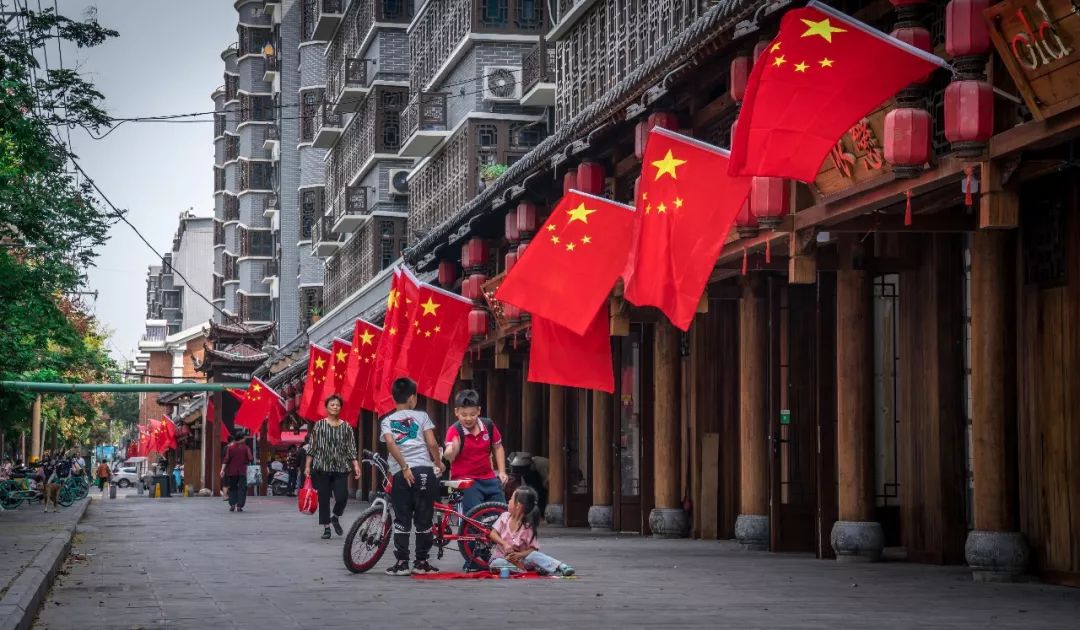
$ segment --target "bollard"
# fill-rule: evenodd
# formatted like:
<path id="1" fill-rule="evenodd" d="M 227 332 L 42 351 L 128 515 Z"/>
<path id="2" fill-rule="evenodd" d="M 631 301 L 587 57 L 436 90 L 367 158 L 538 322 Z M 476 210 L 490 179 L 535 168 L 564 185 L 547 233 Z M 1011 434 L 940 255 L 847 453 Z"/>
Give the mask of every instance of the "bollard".
<path id="1" fill-rule="evenodd" d="M 156 483 L 155 482 L 154 498 L 161 498 L 161 486 L 160 482 Z"/>
<path id="2" fill-rule="evenodd" d="M 190 485 L 184 485 L 183 496 L 186 497 L 190 497 L 192 494 L 192 489 Z"/>
<path id="3" fill-rule="evenodd" d="M 137 490 L 137 494 L 140 495 L 144 494 L 145 489 L 145 485 L 143 481 L 140 478 L 140 480 L 136 482 Z"/>
<path id="4" fill-rule="evenodd" d="M 116 499 L 117 493 L 116 485 L 114 484 L 109 484 L 109 498 L 112 499 Z"/>

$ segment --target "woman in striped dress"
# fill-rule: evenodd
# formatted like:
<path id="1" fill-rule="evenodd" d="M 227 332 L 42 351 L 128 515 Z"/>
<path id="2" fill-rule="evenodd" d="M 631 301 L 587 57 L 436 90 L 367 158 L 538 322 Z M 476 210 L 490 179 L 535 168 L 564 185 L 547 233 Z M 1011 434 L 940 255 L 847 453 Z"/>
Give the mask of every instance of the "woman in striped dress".
<path id="1" fill-rule="evenodd" d="M 322 539 L 331 539 L 331 526 L 340 537 L 344 533 L 338 518 L 343 514 L 348 498 L 348 476 L 351 469 L 358 480 L 362 473 L 357 457 L 355 434 L 352 427 L 339 418 L 343 399 L 335 394 L 325 399 L 326 419 L 315 423 L 309 433 L 310 447 L 306 458 L 305 473 L 310 477 L 318 493 L 319 509 L 319 525 L 323 528 Z M 331 493 L 335 499 L 331 515 L 330 504 Z"/>

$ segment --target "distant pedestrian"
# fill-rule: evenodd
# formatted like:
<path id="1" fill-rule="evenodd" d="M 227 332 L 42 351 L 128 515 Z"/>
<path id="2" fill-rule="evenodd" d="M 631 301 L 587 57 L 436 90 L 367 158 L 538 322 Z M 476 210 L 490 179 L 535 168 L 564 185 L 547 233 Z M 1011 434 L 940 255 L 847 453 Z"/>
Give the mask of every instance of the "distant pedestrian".
<path id="1" fill-rule="evenodd" d="M 324 403 L 327 414 L 325 419 L 316 423 L 309 433 L 311 446 L 306 458 L 305 471 L 311 478 L 318 493 L 319 507 L 319 525 L 323 528 L 322 539 L 331 539 L 331 526 L 340 537 L 344 532 L 338 518 L 343 514 L 348 498 L 348 477 L 351 468 L 357 480 L 362 476 L 357 456 L 355 434 L 352 427 L 339 417 L 342 407 L 342 398 L 335 394 L 327 398 Z M 331 494 L 335 498 L 332 514 L 330 504 Z"/>
<path id="2" fill-rule="evenodd" d="M 251 450 L 244 441 L 242 435 L 235 432 L 222 460 L 221 476 L 228 488 L 228 500 L 230 507 L 230 511 L 242 512 L 246 502 L 247 486 L 247 467 L 254 459 Z"/>
<path id="3" fill-rule="evenodd" d="M 105 461 L 101 461 L 98 465 L 96 472 L 96 482 L 101 492 L 102 496 L 104 496 L 111 479 L 111 471 L 108 465 Z"/>
<path id="4" fill-rule="evenodd" d="M 298 450 L 296 445 L 291 445 L 288 450 L 288 454 L 286 460 L 286 468 L 288 475 L 288 481 L 287 492 L 288 496 L 294 496 L 297 485 L 297 478 L 302 462 L 298 455 Z"/>

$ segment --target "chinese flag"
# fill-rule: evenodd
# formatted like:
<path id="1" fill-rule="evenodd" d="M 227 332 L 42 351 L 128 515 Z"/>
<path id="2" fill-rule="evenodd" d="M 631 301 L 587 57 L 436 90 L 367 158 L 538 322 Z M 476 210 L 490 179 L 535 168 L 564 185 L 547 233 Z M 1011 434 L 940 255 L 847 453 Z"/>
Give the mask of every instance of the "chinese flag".
<path id="1" fill-rule="evenodd" d="M 324 418 L 323 394 L 331 363 L 331 351 L 312 344 L 309 348 L 309 364 L 303 393 L 297 414 L 308 420 L 316 421 Z"/>
<path id="2" fill-rule="evenodd" d="M 374 411 L 370 385 L 376 357 L 376 349 L 383 329 L 361 319 L 357 319 L 354 324 L 352 347 L 349 357 L 343 389 L 343 395 L 346 400 L 346 407 L 341 416 L 353 426 L 357 425 L 361 409 L 368 409 Z"/>
<path id="3" fill-rule="evenodd" d="M 165 416 L 161 423 L 162 436 L 161 440 L 162 450 L 173 450 L 177 449 L 177 445 L 175 433 L 175 425 L 171 419 Z"/>
<path id="4" fill-rule="evenodd" d="M 272 405 L 267 418 L 267 438 L 270 444 L 275 446 L 282 444 L 281 433 L 281 423 L 285 417 L 285 409 L 283 405 Z"/>
<path id="5" fill-rule="evenodd" d="M 605 304 L 598 311 L 582 336 L 560 325 L 536 316 L 532 317 L 530 356 L 528 377 L 529 381 L 604 391 L 614 393 L 614 375 L 609 330 L 609 311 Z"/>
<path id="6" fill-rule="evenodd" d="M 152 452 L 160 452 L 159 441 L 161 425 L 160 421 L 154 419 L 150 419 L 148 425 L 148 433 L 146 443 L 147 451 L 146 449 L 147 455 Z"/>
<path id="7" fill-rule="evenodd" d="M 253 378 L 246 393 L 246 396 L 234 418 L 234 425 L 249 429 L 253 433 L 258 432 L 266 418 L 273 415 L 279 409 L 284 411 L 284 405 L 280 396 L 258 378 Z"/>
<path id="8" fill-rule="evenodd" d="M 395 374 L 408 376 L 416 382 L 421 395 L 446 403 L 448 400 L 470 341 L 468 329 L 468 316 L 473 307 L 471 300 L 424 283 L 420 288 L 417 308 L 412 311 L 412 319 L 402 343 L 403 350 L 399 355 Z"/>
<path id="9" fill-rule="evenodd" d="M 748 195 L 752 177 L 727 176 L 729 152 L 657 126 L 650 132 L 644 156 L 637 203 L 640 218 L 626 271 L 624 298 L 635 305 L 658 307 L 679 329 L 687 330 L 735 216 Z"/>
<path id="10" fill-rule="evenodd" d="M 139 437 L 137 441 L 137 448 L 138 456 L 144 457 L 149 456 L 150 448 L 149 444 L 150 436 L 150 429 L 149 425 L 138 425 L 139 433 Z"/>
<path id="11" fill-rule="evenodd" d="M 531 314 L 562 325 L 579 334 L 584 334 L 619 276 L 624 271 L 631 244 L 635 218 L 634 208 L 571 189 L 562 199 L 523 255 L 506 277 L 496 292 L 496 299 L 515 305 Z"/>
<path id="12" fill-rule="evenodd" d="M 809 7 L 790 10 L 782 18 L 779 33 L 753 66 L 732 142 L 730 170 L 731 174 L 786 177 L 812 183 L 830 150 L 849 128 L 907 85 L 924 78 L 945 61 L 882 33 L 831 8 L 811 2 Z"/>
<path id="13" fill-rule="evenodd" d="M 343 396 L 343 389 L 347 373 L 348 360 L 351 349 L 351 344 L 343 339 L 336 338 L 332 341 L 331 348 L 331 359 L 330 378 L 326 381 L 331 384 L 324 393 L 324 398 L 332 393 Z"/>
<path id="14" fill-rule="evenodd" d="M 395 272 L 387 300 L 387 308 L 383 330 L 378 341 L 372 385 L 372 401 L 376 412 L 384 413 L 394 408 L 390 390 L 393 380 L 402 375 L 396 371 L 398 357 L 403 351 L 403 343 L 405 335 L 412 320 L 412 313 L 419 301 L 420 283 L 407 269 L 403 268 Z"/>

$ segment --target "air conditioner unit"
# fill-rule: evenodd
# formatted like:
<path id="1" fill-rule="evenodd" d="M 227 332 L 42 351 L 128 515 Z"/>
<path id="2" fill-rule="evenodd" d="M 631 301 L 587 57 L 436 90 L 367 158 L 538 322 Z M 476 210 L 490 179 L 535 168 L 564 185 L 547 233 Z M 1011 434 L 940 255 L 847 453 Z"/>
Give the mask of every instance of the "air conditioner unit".
<path id="1" fill-rule="evenodd" d="M 501 102 L 518 102 L 521 97 L 521 68 L 514 66 L 485 66 L 484 70 L 483 83 L 483 97 L 484 101 Z"/>
<path id="2" fill-rule="evenodd" d="M 410 169 L 391 169 L 389 172 L 389 190 L 392 195 L 405 196 L 409 195 L 408 181 L 408 177 L 410 173 Z"/>

